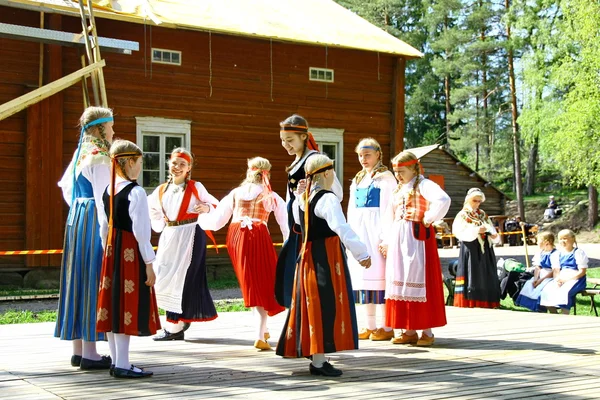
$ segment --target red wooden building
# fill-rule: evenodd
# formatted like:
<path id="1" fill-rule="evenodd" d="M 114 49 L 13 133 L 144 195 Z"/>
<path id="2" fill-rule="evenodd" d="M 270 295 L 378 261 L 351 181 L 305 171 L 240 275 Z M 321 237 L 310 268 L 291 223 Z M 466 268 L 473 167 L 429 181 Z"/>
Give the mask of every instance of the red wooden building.
<path id="1" fill-rule="evenodd" d="M 295 112 L 306 117 L 319 144 L 337 163 L 336 169 L 347 193 L 349 181 L 360 168 L 353 149 L 361 137 L 374 137 L 383 145 L 386 163 L 403 145 L 404 111 L 404 75 L 407 60 L 421 56 L 418 51 L 329 0 L 281 1 L 277 0 L 131 1 L 105 1 L 94 11 L 99 36 L 139 42 L 140 51 L 129 54 L 102 53 L 107 65 L 104 69 L 109 105 L 114 110 L 116 136 L 137 142 L 146 153 L 142 183 L 149 190 L 166 179 L 166 156 L 175 145 L 190 147 L 197 158 L 193 177 L 220 199 L 244 178 L 247 158 L 261 154 L 273 163 L 272 181 L 275 191 L 285 194 L 285 167 L 293 161 L 280 146 L 278 123 Z M 64 222 L 67 210 L 57 184 L 71 157 L 78 139 L 77 121 L 83 109 L 82 88 L 77 84 L 0 122 L 0 250 L 43 249 L 62 249 Z M 81 68 L 77 49 L 0 37 L 0 104 Z M 0 23 L 37 27 L 69 32 L 81 32 L 77 4 L 67 0 L 0 0 Z M 60 256 L 56 256 L 0 257 L 2 266 L 60 266 Z M 216 237 L 224 242 L 224 232 Z"/>

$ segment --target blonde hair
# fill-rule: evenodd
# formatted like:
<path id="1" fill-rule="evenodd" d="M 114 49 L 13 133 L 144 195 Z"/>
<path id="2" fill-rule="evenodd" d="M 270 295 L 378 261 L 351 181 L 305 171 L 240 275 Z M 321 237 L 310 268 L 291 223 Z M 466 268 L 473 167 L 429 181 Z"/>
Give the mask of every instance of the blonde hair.
<path id="1" fill-rule="evenodd" d="M 310 173 L 319 169 L 324 166 L 333 162 L 329 157 L 323 154 L 315 154 L 308 158 L 305 164 L 305 171 L 308 179 Z M 322 185 L 324 179 L 323 172 L 315 174 L 310 177 L 312 184 Z"/>
<path id="2" fill-rule="evenodd" d="M 127 174 L 125 167 L 130 159 L 137 161 L 138 158 L 143 155 L 142 150 L 134 143 L 130 141 L 118 139 L 113 142 L 109 151 L 109 154 L 112 159 L 115 160 L 116 165 L 119 169 L 119 175 L 131 181 L 131 178 Z M 126 156 L 120 156 L 126 154 Z"/>
<path id="3" fill-rule="evenodd" d="M 393 165 L 415 160 L 419 160 L 412 152 L 408 151 L 403 151 L 396 155 L 392 160 Z M 420 162 L 415 163 L 406 167 L 413 172 L 416 177 L 413 187 L 415 192 L 420 182 Z"/>
<path id="4" fill-rule="evenodd" d="M 375 148 L 371 150 L 373 150 L 379 153 L 379 161 L 382 162 L 383 153 L 382 152 L 380 144 L 373 138 L 369 137 L 361 139 L 355 149 L 355 153 L 359 153 L 362 148 L 367 146 Z"/>
<path id="5" fill-rule="evenodd" d="M 538 243 L 542 243 L 542 242 L 546 241 L 553 246 L 554 246 L 555 240 L 555 236 L 552 232 L 548 231 L 544 231 L 542 232 L 541 232 L 537 235 L 537 239 Z"/>
<path id="6" fill-rule="evenodd" d="M 97 119 L 113 117 L 113 112 L 110 108 L 92 106 L 85 109 L 81 116 L 79 120 L 79 127 L 82 128 L 91 122 L 97 120 Z M 93 129 L 97 129 L 100 136 L 104 141 L 105 139 L 104 124 L 97 124 L 99 125 L 94 125 L 85 129 L 85 134 L 92 134 Z"/>
<path id="7" fill-rule="evenodd" d="M 248 163 L 248 168 L 246 173 L 246 177 L 242 184 L 249 183 L 259 184 L 263 182 L 263 175 L 264 173 L 268 174 L 271 169 L 271 164 L 268 159 L 261 157 L 255 157 L 247 160 L 247 165 Z"/>
<path id="8" fill-rule="evenodd" d="M 560 231 L 559 231 L 557 235 L 558 238 L 566 236 L 572 238 L 574 241 L 574 247 L 578 247 L 575 233 L 570 229 L 564 229 Z"/>

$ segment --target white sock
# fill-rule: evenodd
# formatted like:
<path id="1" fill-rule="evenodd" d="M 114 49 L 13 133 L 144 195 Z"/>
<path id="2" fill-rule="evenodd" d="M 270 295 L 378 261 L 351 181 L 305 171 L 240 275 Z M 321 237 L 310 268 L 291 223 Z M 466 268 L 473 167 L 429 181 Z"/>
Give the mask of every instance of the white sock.
<path id="1" fill-rule="evenodd" d="M 73 340 L 72 343 L 73 351 L 73 355 L 77 355 L 81 356 L 82 354 L 82 340 L 80 339 L 76 340 Z"/>
<path id="2" fill-rule="evenodd" d="M 101 357 L 98 353 L 96 347 L 96 342 L 94 342 L 84 341 L 86 340 L 82 341 L 82 357 L 86 359 L 93 360 L 99 360 L 102 358 Z"/>
<path id="3" fill-rule="evenodd" d="M 116 345 L 116 353 L 117 359 L 114 365 L 118 368 L 126 369 L 128 370 L 132 368 L 129 359 L 129 355 L 130 335 L 122 334 L 114 334 L 115 341 Z M 140 372 L 142 370 L 136 367 L 132 369 L 136 372 Z"/>
<path id="4" fill-rule="evenodd" d="M 163 328 L 168 332 L 172 334 L 174 334 L 182 331 L 183 329 L 183 323 L 184 322 L 180 321 L 177 323 L 172 323 L 167 321 L 163 324 Z"/>
<path id="5" fill-rule="evenodd" d="M 312 354 L 312 364 L 314 367 L 321 368 L 326 360 L 326 358 L 324 354 L 322 353 Z"/>
<path id="6" fill-rule="evenodd" d="M 386 313 L 386 305 L 384 304 L 380 304 L 376 305 L 380 315 L 380 322 L 381 320 L 380 326 L 387 332 L 393 331 L 392 330 L 392 328 L 385 325 Z"/>
<path id="7" fill-rule="evenodd" d="M 264 336 L 267 331 L 267 322 L 268 314 L 263 307 L 253 307 L 253 311 L 257 320 L 257 329 L 256 331 L 257 339 L 264 341 Z"/>
<path id="8" fill-rule="evenodd" d="M 376 328 L 376 305 L 374 304 L 366 304 L 365 306 L 366 318 L 367 328 L 370 330 L 375 330 Z"/>
<path id="9" fill-rule="evenodd" d="M 107 335 L 109 348 L 112 361 L 113 364 L 115 364 L 116 358 L 116 345 L 115 340 L 114 333 L 110 332 L 107 332 L 106 335 Z"/>
<path id="10" fill-rule="evenodd" d="M 423 330 L 423 333 L 426 335 L 430 337 L 433 337 L 433 333 L 431 328 Z"/>

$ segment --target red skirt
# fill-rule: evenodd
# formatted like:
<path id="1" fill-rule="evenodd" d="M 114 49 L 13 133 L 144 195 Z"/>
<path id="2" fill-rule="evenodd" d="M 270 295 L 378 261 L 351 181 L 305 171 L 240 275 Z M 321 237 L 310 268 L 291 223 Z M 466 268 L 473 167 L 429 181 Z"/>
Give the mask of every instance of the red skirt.
<path id="1" fill-rule="evenodd" d="M 263 307 L 271 317 L 286 309 L 278 304 L 275 297 L 275 280 L 277 256 L 266 224 L 256 222 L 252 224 L 252 229 L 241 227 L 239 221 L 230 224 L 226 241 L 228 252 L 230 256 L 236 276 L 240 285 L 246 307 Z"/>
<path id="2" fill-rule="evenodd" d="M 140 254 L 137 242 L 132 232 L 114 229 L 113 234 L 112 248 L 105 253 L 101 274 L 98 298 L 97 327 L 97 332 L 110 332 L 138 336 L 148 336 L 153 335 L 161 328 L 155 294 L 153 288 L 146 285 L 146 266 Z"/>
<path id="3" fill-rule="evenodd" d="M 413 302 L 401 300 L 386 299 L 386 325 L 395 329 L 416 330 L 420 330 L 443 326 L 447 324 L 445 309 L 445 302 L 443 288 L 442 272 L 434 231 L 425 242 L 425 276 L 426 298 L 426 302 Z"/>

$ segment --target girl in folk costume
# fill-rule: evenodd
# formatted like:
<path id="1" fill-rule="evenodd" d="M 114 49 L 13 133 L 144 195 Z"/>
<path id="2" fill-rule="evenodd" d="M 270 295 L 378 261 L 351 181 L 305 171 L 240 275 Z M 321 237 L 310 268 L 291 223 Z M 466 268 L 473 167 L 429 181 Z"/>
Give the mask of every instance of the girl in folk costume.
<path id="1" fill-rule="evenodd" d="M 495 254 L 493 244 L 501 241 L 493 224 L 486 214 L 479 206 L 485 201 L 485 194 L 478 188 L 471 188 L 467 193 L 463 208 L 454 219 L 451 231 L 460 242 L 459 260 L 456 275 L 454 306 L 465 307 L 497 308 L 500 304 L 500 284 L 498 279 Z"/>
<path id="2" fill-rule="evenodd" d="M 184 340 L 184 332 L 192 321 L 209 321 L 218 317 L 207 283 L 206 270 L 206 237 L 209 232 L 205 232 L 198 223 L 198 215 L 209 211 L 211 205 L 218 206 L 218 200 L 207 192 L 202 183 L 191 180 L 191 172 L 193 164 L 193 158 L 190 152 L 182 148 L 177 148 L 172 151 L 169 163 L 170 175 L 168 182 L 159 186 L 148 198 L 153 231 L 162 232 L 159 242 L 155 270 L 157 277 L 155 287 L 159 307 L 165 310 L 167 322 L 161 334 L 153 339 L 158 341 L 169 340 Z"/>
<path id="3" fill-rule="evenodd" d="M 388 340 L 394 337 L 393 329 L 385 325 L 385 259 L 379 251 L 379 245 L 383 238 L 382 224 L 383 216 L 397 184 L 395 177 L 382 163 L 382 153 L 380 145 L 375 139 L 367 138 L 361 140 L 355 150 L 363 169 L 356 175 L 351 184 L 348 208 L 348 223 L 366 246 L 371 257 L 372 263 L 370 269 L 365 269 L 352 258 L 348 256 L 348 261 L 356 303 L 365 305 L 367 326 L 359 331 L 359 339 L 370 339 L 375 341 Z M 378 329 L 376 323 L 376 312 L 378 308 L 383 321 Z"/>
<path id="4" fill-rule="evenodd" d="M 371 261 L 366 247 L 346 222 L 338 198 L 331 190 L 335 177 L 332 161 L 325 155 L 315 155 L 308 160 L 305 166 L 307 181 L 307 189 L 303 196 L 304 210 L 298 210 L 298 206 L 294 206 L 295 220 L 299 223 L 303 221 L 303 242 L 300 261 L 296 270 L 291 303 L 287 319 L 277 346 L 277 354 L 284 357 L 313 357 L 309 368 L 311 375 L 340 376 L 343 372 L 325 361 L 325 353 L 329 353 L 358 348 L 358 340 L 355 310 L 351 283 L 344 246 L 350 251 L 363 267 L 369 268 Z"/>
<path id="5" fill-rule="evenodd" d="M 100 356 L 96 349 L 96 341 L 105 340 L 105 335 L 96 331 L 96 319 L 97 299 L 103 252 L 99 230 L 99 220 L 105 213 L 101 210 L 103 192 L 110 182 L 110 160 L 108 152 L 113 135 L 113 115 L 110 109 L 98 107 L 90 107 L 85 110 L 80 119 L 81 133 L 79 143 L 72 160 L 59 183 L 65 200 L 70 206 L 65 232 L 64 247 L 62 262 L 60 291 L 56 326 L 54 336 L 66 340 L 73 340 L 73 354 L 71 358 L 71 365 L 78 366 L 82 369 L 110 369 L 111 358 L 107 356 Z"/>
<path id="6" fill-rule="evenodd" d="M 419 346 L 430 346 L 435 342 L 432 328 L 444 326 L 446 322 L 441 266 L 437 250 L 435 231 L 431 224 L 445 216 L 450 206 L 450 198 L 436 183 L 423 177 L 420 173 L 420 164 L 415 155 L 407 150 L 399 154 L 392 160 L 394 173 L 400 184 L 394 191 L 392 201 L 386 212 L 385 220 L 388 225 L 383 243 L 380 248 L 386 257 L 386 324 L 395 329 L 403 329 L 401 336 L 392 339 L 393 344 L 415 344 Z M 418 337 L 417 330 L 422 330 L 422 336 Z"/>
<path id="7" fill-rule="evenodd" d="M 227 248 L 244 297 L 245 307 L 252 308 L 258 317 L 256 335 L 255 347 L 261 350 L 271 350 L 268 340 L 267 317 L 275 315 L 285 309 L 276 302 L 274 291 L 275 273 L 277 257 L 267 225 L 270 212 L 274 213 L 284 238 L 288 236 L 286 205 L 282 198 L 272 191 L 269 180 L 271 165 L 267 159 L 256 157 L 248 160 L 248 168 L 245 179 L 239 187 L 231 191 L 219 204 L 216 210 L 200 216 L 199 221 L 204 229 L 219 230 L 232 218 L 227 237 Z"/>
<path id="8" fill-rule="evenodd" d="M 558 238 L 561 248 L 559 251 L 559 268 L 553 268 L 554 272 L 553 274 L 554 278 L 551 282 L 547 284 L 541 294 L 540 302 L 541 306 L 547 307 L 549 313 L 557 314 L 557 309 L 561 309 L 561 314 L 567 315 L 570 313 L 570 309 L 574 304 L 576 294 L 586 288 L 586 274 L 589 261 L 587 256 L 583 250 L 577 247 L 576 238 L 574 232 L 568 229 L 558 232 Z"/>
<path id="9" fill-rule="evenodd" d="M 129 361 L 129 345 L 131 336 L 147 336 L 155 334 L 160 327 L 160 323 L 156 299 L 152 287 L 156 281 L 153 266 L 155 255 L 151 242 L 151 228 L 146 191 L 135 182 L 142 169 L 142 150 L 132 142 L 124 140 L 116 140 L 111 147 L 112 170 L 111 183 L 103 198 L 104 207 L 108 220 L 104 217 L 100 228 L 102 240 L 105 245 L 105 252 L 98 297 L 97 330 L 107 334 L 112 357 L 115 363 L 110 372 L 114 376 L 120 378 L 140 378 L 150 376 L 154 373 L 134 366 Z"/>
<path id="10" fill-rule="evenodd" d="M 515 303 L 519 306 L 527 308 L 533 311 L 545 311 L 545 309 L 540 307 L 540 298 L 542 291 L 546 285 L 553 280 L 553 270 L 560 270 L 560 265 L 559 254 L 554 245 L 555 238 L 553 232 L 542 232 L 536 237 L 540 248 L 533 257 L 532 263 L 535 268 L 533 277 L 524 284 Z"/>
<path id="11" fill-rule="evenodd" d="M 309 131 L 307 121 L 299 115 L 292 115 L 280 124 L 280 135 L 281 143 L 289 155 L 295 156 L 295 161 L 285 170 L 288 174 L 288 181 L 286 197 L 288 220 L 288 225 L 290 233 L 281 250 L 278 259 L 276 277 L 276 299 L 282 306 L 289 307 L 290 303 L 296 264 L 301 245 L 301 227 L 293 221 L 292 206 L 297 188 L 305 180 L 305 165 L 308 159 L 318 153 L 318 147 L 312 135 Z M 341 203 L 343 196 L 343 190 L 336 177 L 332 189 Z"/>

